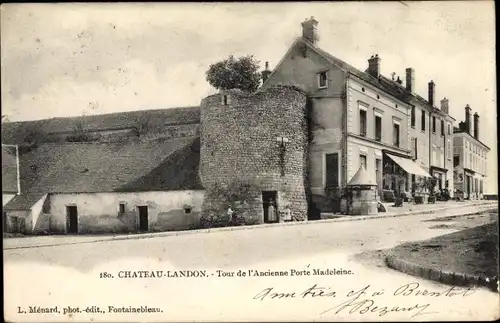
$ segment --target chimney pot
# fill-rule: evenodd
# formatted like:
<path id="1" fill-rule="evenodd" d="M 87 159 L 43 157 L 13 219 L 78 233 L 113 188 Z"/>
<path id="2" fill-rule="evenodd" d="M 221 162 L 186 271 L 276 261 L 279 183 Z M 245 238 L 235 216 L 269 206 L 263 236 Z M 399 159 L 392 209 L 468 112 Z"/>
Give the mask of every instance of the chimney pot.
<path id="1" fill-rule="evenodd" d="M 467 104 L 465 108 L 465 129 L 468 134 L 471 134 L 471 117 L 470 119 L 471 113 L 470 114 L 471 109 L 470 106 Z"/>
<path id="2" fill-rule="evenodd" d="M 368 61 L 369 65 L 368 69 L 368 73 L 372 76 L 378 79 L 380 75 L 380 63 L 381 59 L 377 56 L 379 55 L 374 56 L 372 55 L 370 59 Z"/>
<path id="3" fill-rule="evenodd" d="M 434 107 L 435 99 L 435 83 L 431 80 L 428 84 L 428 101 L 430 105 Z"/>
<path id="4" fill-rule="evenodd" d="M 317 41 L 318 37 L 316 27 L 318 23 L 311 15 L 311 19 L 306 19 L 302 24 L 301 22 L 302 28 L 302 37 L 315 45 Z"/>
<path id="5" fill-rule="evenodd" d="M 261 76 L 263 81 L 263 83 L 265 83 L 267 79 L 268 79 L 270 74 L 272 73 L 269 69 L 269 64 L 266 60 L 265 65 L 265 70 L 261 72 Z"/>
<path id="6" fill-rule="evenodd" d="M 477 112 L 475 112 L 474 115 L 474 138 L 478 140 L 479 140 L 479 116 Z"/>
<path id="7" fill-rule="evenodd" d="M 441 110 L 447 114 L 449 114 L 449 101 L 445 96 L 444 99 L 441 100 Z"/>
<path id="8" fill-rule="evenodd" d="M 415 72 L 413 68 L 407 68 L 406 71 L 406 90 L 411 93 L 415 92 L 414 91 L 415 81 Z"/>

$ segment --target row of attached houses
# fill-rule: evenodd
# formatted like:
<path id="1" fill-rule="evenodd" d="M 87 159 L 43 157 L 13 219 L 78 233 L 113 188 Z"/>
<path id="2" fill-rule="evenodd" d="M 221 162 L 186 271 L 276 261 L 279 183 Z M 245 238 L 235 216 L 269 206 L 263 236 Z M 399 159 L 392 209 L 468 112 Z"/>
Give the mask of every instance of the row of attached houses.
<path id="1" fill-rule="evenodd" d="M 414 68 L 406 68 L 405 81 L 386 77 L 381 74 L 381 58 L 375 55 L 368 59 L 368 68 L 363 72 L 317 47 L 317 21 L 311 17 L 302 23 L 302 36 L 295 41 L 273 71 L 268 71 L 266 66 L 264 88 L 280 85 L 296 85 L 306 91 L 311 99 L 315 126 L 313 143 L 310 149 L 312 191 L 317 197 L 324 196 L 325 187 L 344 187 L 362 164 L 370 174 L 375 174 L 379 189 L 412 192 L 419 177 L 436 177 L 439 189 L 447 189 L 452 197 L 455 192 L 462 193 L 462 188 L 456 190 L 454 176 L 454 144 L 460 134 L 453 130 L 455 120 L 450 114 L 449 100 L 445 98 L 438 103 L 435 96 L 436 86 L 432 80 L 428 84 L 428 97 L 424 98 L 415 92 L 416 77 Z M 385 175 L 392 172 L 404 173 L 407 179 L 402 182 L 395 182 Z M 490 149 L 481 144 L 484 154 Z M 486 157 L 481 175 L 485 175 Z"/>

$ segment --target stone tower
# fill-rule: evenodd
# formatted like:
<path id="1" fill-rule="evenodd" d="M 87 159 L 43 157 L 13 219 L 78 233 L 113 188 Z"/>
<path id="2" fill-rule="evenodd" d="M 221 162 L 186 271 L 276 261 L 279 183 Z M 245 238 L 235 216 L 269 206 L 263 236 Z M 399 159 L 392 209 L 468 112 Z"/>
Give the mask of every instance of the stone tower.
<path id="1" fill-rule="evenodd" d="M 230 203 L 235 200 L 244 205 L 244 211 L 240 212 L 247 224 L 265 223 L 264 204 L 269 196 L 275 196 L 276 205 L 278 212 L 286 205 L 290 208 L 293 220 L 307 220 L 307 202 L 306 193 L 308 149 L 308 125 L 306 115 L 306 94 L 292 87 L 280 86 L 250 94 L 235 90 L 226 91 L 204 98 L 201 103 L 201 130 L 200 177 L 206 190 L 202 213 L 202 223 L 206 223 L 215 217 L 223 216 Z M 234 196 L 242 193 L 246 196 Z"/>

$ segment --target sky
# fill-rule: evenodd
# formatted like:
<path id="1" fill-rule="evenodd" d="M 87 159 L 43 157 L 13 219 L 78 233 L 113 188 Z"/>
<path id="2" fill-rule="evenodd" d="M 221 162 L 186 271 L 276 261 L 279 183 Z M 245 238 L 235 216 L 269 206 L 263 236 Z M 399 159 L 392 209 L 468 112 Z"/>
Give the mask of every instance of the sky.
<path id="1" fill-rule="evenodd" d="M 495 26 L 493 1 L 467 1 L 411 2 L 206 3 L 74 4 L 2 4 L 1 9 L 1 69 L 2 113 L 11 121 L 31 120 L 54 117 L 84 115 L 198 105 L 203 97 L 215 92 L 206 81 L 205 73 L 210 64 L 226 58 L 231 54 L 238 56 L 251 54 L 264 65 L 267 60 L 271 69 L 277 65 L 295 39 L 301 35 L 301 22 L 312 15 L 318 21 L 319 47 L 364 71 L 371 55 L 378 54 L 381 59 L 381 72 L 388 77 L 394 72 L 404 80 L 407 66 L 415 69 L 416 91 L 426 99 L 428 81 L 433 80 L 436 85 L 436 99 L 449 98 L 450 113 L 458 122 L 464 119 L 466 103 L 480 115 L 480 139 L 492 149 L 489 155 L 488 191 L 497 192 Z"/>

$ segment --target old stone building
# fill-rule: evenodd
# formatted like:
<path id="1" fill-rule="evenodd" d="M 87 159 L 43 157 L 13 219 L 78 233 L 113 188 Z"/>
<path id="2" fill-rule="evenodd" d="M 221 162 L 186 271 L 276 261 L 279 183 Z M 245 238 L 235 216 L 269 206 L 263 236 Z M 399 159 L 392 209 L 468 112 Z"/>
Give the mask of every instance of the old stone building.
<path id="1" fill-rule="evenodd" d="M 453 157 L 454 171 L 454 178 L 456 194 L 466 199 L 475 199 L 482 198 L 487 178 L 487 156 L 490 148 L 480 141 L 479 135 L 480 131 L 479 116 L 476 111 L 473 116 L 473 122 L 471 119 L 471 109 L 468 104 L 465 108 L 465 120 L 459 123 L 459 127 L 455 128 L 453 137 L 454 145 Z"/>
<path id="2" fill-rule="evenodd" d="M 203 203 L 203 215 L 210 222 L 210 217 L 217 216 L 233 202 L 225 193 L 232 190 L 245 205 L 243 219 L 247 224 L 279 221 L 279 217 L 271 217 L 267 211 L 270 205 L 276 211 L 288 206 L 293 220 L 305 220 L 307 216 L 307 199 L 308 125 L 306 115 L 306 96 L 302 91 L 287 87 L 278 87 L 259 91 L 253 94 L 246 94 L 236 90 L 227 91 L 205 98 L 201 105 L 201 132 L 200 175 L 205 191 L 205 197 Z M 240 190 L 242 186 L 248 189 L 243 195 Z"/>
<path id="3" fill-rule="evenodd" d="M 294 85 L 304 90 L 311 102 L 310 106 L 313 123 L 311 131 L 314 138 L 309 148 L 310 186 L 314 201 L 321 210 L 328 210 L 328 205 L 323 202 L 328 190 L 343 188 L 354 175 L 361 164 L 366 168 L 369 174 L 373 174 L 380 190 L 387 188 L 398 192 L 409 191 L 411 176 L 430 177 L 429 172 L 413 160 L 411 133 L 412 93 L 404 88 L 398 80 L 391 80 L 381 75 L 381 58 L 375 55 L 368 59 L 368 67 L 364 73 L 317 47 L 317 21 L 312 18 L 302 23 L 302 36 L 295 41 L 263 85 L 263 90 L 278 85 Z"/>

